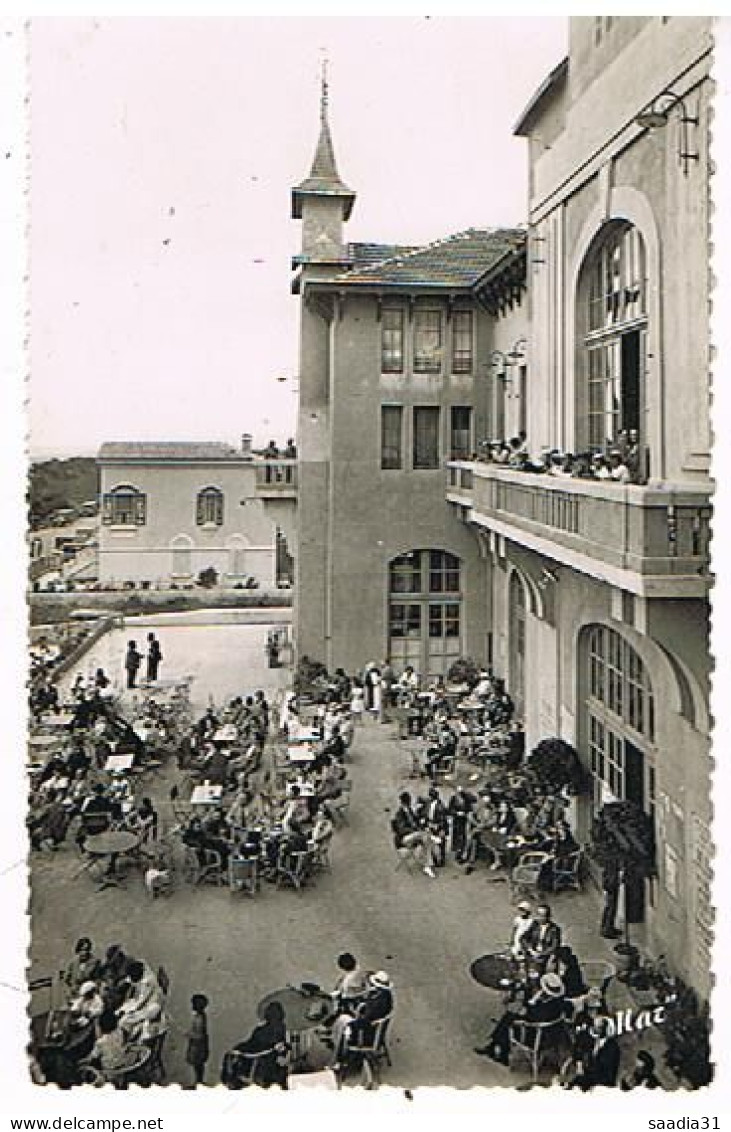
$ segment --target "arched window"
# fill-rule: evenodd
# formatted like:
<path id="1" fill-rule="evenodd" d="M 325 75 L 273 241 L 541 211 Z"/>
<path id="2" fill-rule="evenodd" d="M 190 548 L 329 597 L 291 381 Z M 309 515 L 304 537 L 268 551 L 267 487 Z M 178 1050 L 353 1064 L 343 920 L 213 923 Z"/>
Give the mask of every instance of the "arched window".
<path id="1" fill-rule="evenodd" d="M 644 388 L 647 314 L 646 298 L 647 288 L 644 244 L 638 230 L 628 223 L 614 221 L 605 226 L 587 257 L 581 272 L 578 300 L 579 349 L 582 355 L 583 386 L 579 392 L 579 438 L 581 446 L 603 451 L 617 444 L 621 433 L 635 431 L 643 455 L 639 460 L 638 479 L 646 474 L 645 392 Z"/>
<path id="2" fill-rule="evenodd" d="M 415 550 L 402 555 L 392 561 L 389 568 L 389 657 L 397 670 L 410 664 L 425 676 L 445 674 L 461 653 L 462 626 L 461 605 L 461 565 L 458 557 L 443 550 Z"/>
<path id="3" fill-rule="evenodd" d="M 655 710 L 652 686 L 641 656 L 622 635 L 609 626 L 592 625 L 583 632 L 581 644 L 581 678 L 584 684 L 582 731 L 588 751 L 591 776 L 591 811 L 595 814 L 606 801 L 629 800 L 641 806 L 654 822 L 656 805 L 655 754 Z M 629 922 L 640 922 L 644 917 L 645 887 L 636 886 L 628 905 Z"/>
<path id="4" fill-rule="evenodd" d="M 223 522 L 223 493 L 215 487 L 207 487 L 198 492 L 196 503 L 196 525 L 212 525 L 221 526 Z"/>
<path id="5" fill-rule="evenodd" d="M 509 690 L 515 706 L 516 718 L 522 718 L 524 714 L 525 690 L 526 628 L 526 594 L 525 587 L 517 572 L 513 571 L 510 578 L 509 599 L 509 615 L 510 619 L 509 638 Z"/>
<path id="6" fill-rule="evenodd" d="M 171 572 L 172 576 L 181 577 L 187 577 L 191 575 L 192 571 L 192 540 L 186 535 L 179 535 L 174 538 L 171 543 L 172 559 L 172 565 Z"/>
<path id="7" fill-rule="evenodd" d="M 107 525 L 120 526 L 143 526 L 146 522 L 146 495 L 130 485 L 118 485 L 103 496 L 102 517 L 102 522 Z"/>

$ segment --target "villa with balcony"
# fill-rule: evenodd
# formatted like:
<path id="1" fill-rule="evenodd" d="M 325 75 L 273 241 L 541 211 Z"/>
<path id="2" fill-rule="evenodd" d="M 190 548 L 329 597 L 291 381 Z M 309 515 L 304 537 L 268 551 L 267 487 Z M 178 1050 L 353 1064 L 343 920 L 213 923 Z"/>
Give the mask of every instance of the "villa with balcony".
<path id="1" fill-rule="evenodd" d="M 244 435 L 240 449 L 220 442 L 113 442 L 102 444 L 98 457 L 101 484 L 99 552 L 99 577 L 101 582 L 183 586 L 193 583 L 201 571 L 213 568 L 221 585 L 232 587 L 255 583 L 264 589 L 292 581 L 292 564 L 288 548 L 293 544 L 297 487 L 297 460 L 254 455 L 250 437 Z"/>

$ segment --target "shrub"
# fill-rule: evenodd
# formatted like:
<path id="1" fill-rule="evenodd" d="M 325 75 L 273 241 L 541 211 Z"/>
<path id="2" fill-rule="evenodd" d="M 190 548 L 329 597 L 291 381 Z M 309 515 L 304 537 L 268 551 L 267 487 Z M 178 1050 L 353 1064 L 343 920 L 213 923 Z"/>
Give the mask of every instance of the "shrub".
<path id="1" fill-rule="evenodd" d="M 210 566 L 201 570 L 197 578 L 197 584 L 203 588 L 209 589 L 214 587 L 218 581 L 218 573 L 214 567 Z"/>
<path id="2" fill-rule="evenodd" d="M 448 671 L 447 678 L 450 683 L 458 685 L 465 684 L 470 688 L 474 687 L 478 683 L 479 677 L 479 667 L 475 661 L 469 657 L 460 658 L 453 662 Z"/>
<path id="3" fill-rule="evenodd" d="M 531 753 L 529 764 L 540 786 L 550 793 L 558 793 L 566 788 L 573 794 L 580 794 L 586 787 L 586 772 L 574 747 L 563 739 L 555 737 L 545 739 L 538 743 Z"/>

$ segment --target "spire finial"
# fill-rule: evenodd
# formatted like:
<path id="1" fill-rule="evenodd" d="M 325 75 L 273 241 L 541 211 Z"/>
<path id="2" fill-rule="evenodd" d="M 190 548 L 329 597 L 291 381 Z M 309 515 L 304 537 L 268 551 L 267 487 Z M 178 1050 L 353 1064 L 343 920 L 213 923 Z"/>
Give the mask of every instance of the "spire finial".
<path id="1" fill-rule="evenodd" d="M 322 57 L 321 64 L 321 122 L 327 121 L 329 96 L 328 87 L 328 57 L 326 48 L 321 48 Z"/>

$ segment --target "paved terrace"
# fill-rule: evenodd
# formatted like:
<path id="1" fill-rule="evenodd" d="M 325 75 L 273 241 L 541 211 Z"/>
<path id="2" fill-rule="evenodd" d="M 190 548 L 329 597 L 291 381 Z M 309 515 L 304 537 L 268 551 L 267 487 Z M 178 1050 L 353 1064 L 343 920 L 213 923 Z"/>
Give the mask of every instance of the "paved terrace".
<path id="1" fill-rule="evenodd" d="M 478 956 L 505 946 L 513 913 L 504 879 L 482 866 L 469 875 L 451 861 L 434 879 L 397 870 L 388 821 L 410 761 L 394 726 L 367 720 L 359 727 L 352 751 L 353 792 L 349 826 L 335 833 L 331 873 L 319 876 L 310 889 L 299 893 L 266 885 L 255 899 L 230 894 L 226 888 L 178 888 L 170 898 L 150 902 L 137 875 L 130 876 L 126 889 L 97 892 L 88 874 L 78 876 L 79 860 L 74 846 L 33 856 L 31 909 L 33 917 L 32 976 L 63 968 L 79 935 L 90 934 L 98 952 L 115 941 L 169 972 L 171 1026 L 165 1057 L 170 1082 L 188 1081 L 183 1033 L 188 1021 L 190 994 L 203 991 L 208 997 L 212 1049 L 207 1081 L 215 1084 L 224 1050 L 248 1034 L 256 1019 L 256 1005 L 267 991 L 304 980 L 332 986 L 337 953 L 349 949 L 370 969 L 385 968 L 395 985 L 396 1011 L 391 1037 L 392 1069 L 384 1069 L 384 1083 L 405 1087 L 446 1084 L 458 1087 L 525 1084 L 527 1077 L 474 1054 L 500 1010 L 498 996 L 471 981 L 468 965 Z M 265 668 L 265 626 L 167 627 L 158 622 L 166 677 L 194 673 L 197 705 L 261 687 L 274 695 L 287 680 L 287 672 Z M 596 933 L 599 911 L 595 893 L 558 895 L 551 903 L 568 940 L 581 958 L 612 957 Z M 172 821 L 167 795 L 177 772 L 172 766 L 145 791 L 155 799 L 166 827 Z M 109 662 L 115 646 L 112 638 L 99 643 L 99 663 Z"/>

